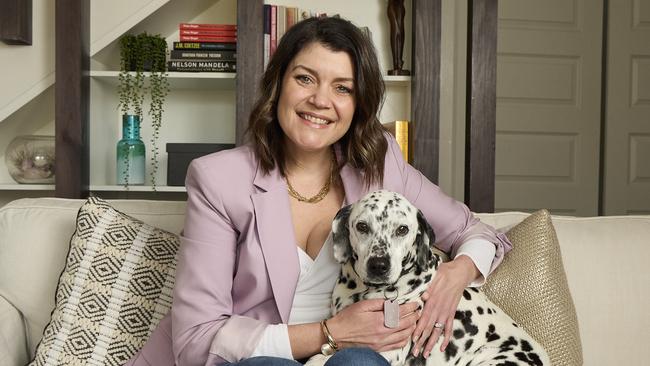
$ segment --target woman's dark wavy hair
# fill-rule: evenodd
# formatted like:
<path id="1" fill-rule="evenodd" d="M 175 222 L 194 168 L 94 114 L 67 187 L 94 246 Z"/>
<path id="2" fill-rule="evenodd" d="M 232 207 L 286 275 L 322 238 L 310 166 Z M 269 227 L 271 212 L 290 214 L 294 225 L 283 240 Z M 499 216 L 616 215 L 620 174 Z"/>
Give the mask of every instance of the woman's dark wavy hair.
<path id="1" fill-rule="evenodd" d="M 374 47 L 370 39 L 348 20 L 332 17 L 306 19 L 296 24 L 284 34 L 264 73 L 261 86 L 260 97 L 257 101 L 250 116 L 247 136 L 252 143 L 264 172 L 268 174 L 277 164 L 282 176 L 286 174 L 284 141 L 284 134 L 277 120 L 277 107 L 284 75 L 289 65 L 296 55 L 310 44 L 318 43 L 333 51 L 347 53 L 353 63 L 355 110 L 350 128 L 339 141 L 343 158 L 339 163 L 336 174 L 346 162 L 363 172 L 364 182 L 368 187 L 371 183 L 382 183 L 384 170 L 384 162 L 387 146 L 383 128 L 377 117 L 378 112 L 384 100 L 385 87 Z"/>

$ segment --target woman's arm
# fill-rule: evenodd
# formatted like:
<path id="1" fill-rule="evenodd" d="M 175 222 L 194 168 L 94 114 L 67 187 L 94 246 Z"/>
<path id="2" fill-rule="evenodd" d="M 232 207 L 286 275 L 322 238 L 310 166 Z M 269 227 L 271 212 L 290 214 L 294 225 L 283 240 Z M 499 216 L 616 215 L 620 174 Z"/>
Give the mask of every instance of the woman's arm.
<path id="1" fill-rule="evenodd" d="M 439 266 L 437 273 L 430 285 L 428 291 L 422 298 L 425 302 L 421 317 L 413 334 L 416 345 L 413 353 L 423 352 L 427 356 L 442 333 L 438 327 L 434 329 L 433 324 L 439 322 L 445 325 L 445 338 L 442 344 L 441 351 L 445 348 L 451 335 L 451 327 L 457 306 L 464 289 L 474 281 L 480 282 L 500 264 L 505 253 L 511 249 L 512 245 L 504 234 L 498 232 L 493 228 L 480 222 L 470 211 L 468 207 L 443 193 L 440 188 L 431 182 L 418 171 L 404 161 L 395 140 L 390 135 L 385 170 L 399 176 L 403 190 L 403 195 L 422 211 L 436 235 L 436 246 L 450 255 L 454 260 Z M 486 245 L 488 250 L 494 250 L 494 258 L 482 258 L 479 251 L 472 249 L 465 250 L 463 255 L 456 256 L 463 245 L 470 242 L 476 245 Z M 480 273 L 479 268 L 489 268 L 488 273 Z M 489 263 L 475 263 L 475 261 L 485 261 Z M 395 179 L 387 174 L 386 178 Z"/>
<path id="2" fill-rule="evenodd" d="M 266 324 L 255 319 L 232 315 L 233 303 L 231 293 L 236 261 L 237 232 L 231 223 L 224 206 L 217 183 L 211 173 L 215 171 L 215 167 L 203 167 L 200 160 L 195 160 L 189 167 L 186 183 L 188 198 L 185 223 L 179 254 L 172 309 L 172 328 L 173 350 L 177 365 L 202 365 L 221 362 L 225 359 L 232 361 L 244 354 L 251 353 Z"/>

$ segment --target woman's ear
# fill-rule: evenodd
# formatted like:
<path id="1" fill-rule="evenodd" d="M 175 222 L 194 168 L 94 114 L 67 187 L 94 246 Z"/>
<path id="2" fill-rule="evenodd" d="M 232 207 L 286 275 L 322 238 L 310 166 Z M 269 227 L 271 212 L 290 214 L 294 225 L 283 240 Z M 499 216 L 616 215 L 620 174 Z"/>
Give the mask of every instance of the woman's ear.
<path id="1" fill-rule="evenodd" d="M 345 263 L 350 257 L 352 253 L 349 237 L 349 219 L 352 205 L 347 205 L 338 211 L 332 223 L 332 237 L 334 257 L 339 263 Z"/>
<path id="2" fill-rule="evenodd" d="M 416 252 L 416 263 L 420 268 L 424 270 L 426 269 L 432 254 L 430 248 L 435 242 L 435 235 L 430 225 L 420 210 L 419 209 L 417 214 L 418 228 L 418 233 L 415 240 Z"/>

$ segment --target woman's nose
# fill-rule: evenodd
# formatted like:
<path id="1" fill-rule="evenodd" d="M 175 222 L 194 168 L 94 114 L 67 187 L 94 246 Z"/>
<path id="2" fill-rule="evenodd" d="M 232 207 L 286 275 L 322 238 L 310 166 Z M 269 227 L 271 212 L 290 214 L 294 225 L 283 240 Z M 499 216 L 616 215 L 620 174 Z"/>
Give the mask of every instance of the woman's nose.
<path id="1" fill-rule="evenodd" d="M 322 109 L 329 108 L 331 103 L 329 92 L 326 87 L 319 87 L 315 89 L 309 100 L 316 108 Z"/>

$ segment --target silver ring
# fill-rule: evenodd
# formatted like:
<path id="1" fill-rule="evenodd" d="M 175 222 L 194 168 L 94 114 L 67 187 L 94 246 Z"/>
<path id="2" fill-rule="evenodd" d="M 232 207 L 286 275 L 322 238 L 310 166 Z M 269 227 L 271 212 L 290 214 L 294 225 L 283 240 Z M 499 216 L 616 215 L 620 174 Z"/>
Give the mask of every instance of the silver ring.
<path id="1" fill-rule="evenodd" d="M 435 322 L 433 326 L 435 328 L 442 329 L 444 328 L 444 324 L 443 323 Z"/>

